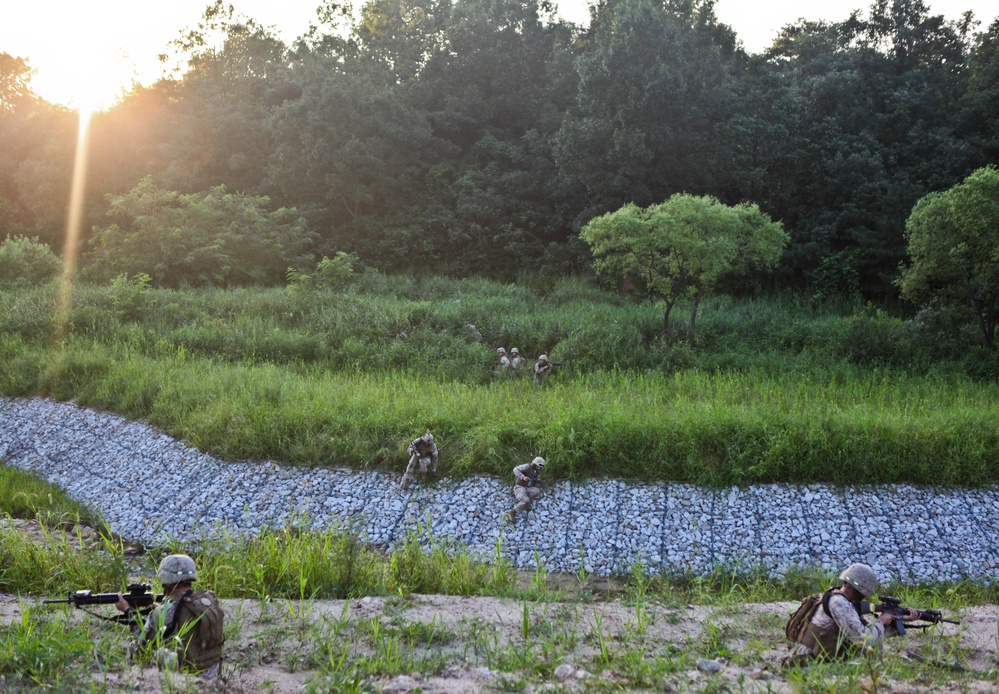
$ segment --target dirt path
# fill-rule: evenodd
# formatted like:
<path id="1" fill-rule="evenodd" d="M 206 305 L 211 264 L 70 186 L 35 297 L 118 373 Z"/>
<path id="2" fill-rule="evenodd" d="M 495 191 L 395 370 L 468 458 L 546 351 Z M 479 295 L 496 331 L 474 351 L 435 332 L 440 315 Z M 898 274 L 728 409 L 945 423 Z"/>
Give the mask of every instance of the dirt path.
<path id="1" fill-rule="evenodd" d="M 849 691 L 854 685 L 887 691 L 996 692 L 997 605 L 984 605 L 960 609 L 961 623 L 891 641 L 877 671 L 882 680 L 871 688 L 869 669 L 862 664 L 817 669 L 803 676 L 789 677 L 778 668 L 785 651 L 781 628 L 794 603 L 732 603 L 721 606 L 665 605 L 650 600 L 632 604 L 596 598 L 531 602 L 500 598 L 418 595 L 403 597 L 370 597 L 347 601 L 287 601 L 227 600 L 226 692 L 350 691 L 353 683 L 383 692 L 583 691 L 615 689 L 629 691 L 809 691 L 820 681 L 833 684 L 831 691 Z M 198 681 L 134 666 L 105 674 L 93 672 L 94 681 L 115 692 L 203 691 Z M 900 657 L 907 648 L 968 668 L 962 673 L 918 664 Z M 0 624 L 7 626 L 20 618 L 25 603 L 10 595 L 0 597 Z M 97 639 L 107 630 L 121 630 L 74 610 L 70 623 L 92 621 Z"/>

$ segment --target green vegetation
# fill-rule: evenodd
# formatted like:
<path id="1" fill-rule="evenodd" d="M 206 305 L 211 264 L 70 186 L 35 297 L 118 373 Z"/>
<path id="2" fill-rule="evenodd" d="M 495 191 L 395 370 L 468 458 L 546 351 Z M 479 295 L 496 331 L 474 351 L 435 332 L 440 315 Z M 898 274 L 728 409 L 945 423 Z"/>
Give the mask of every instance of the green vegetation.
<path id="1" fill-rule="evenodd" d="M 594 271 L 619 283 L 635 282 L 650 296 L 665 302 L 662 331 L 665 337 L 670 333 L 670 312 L 682 298 L 691 302 L 691 316 L 687 342 L 694 345 L 697 310 L 702 301 L 714 293 L 718 284 L 726 278 L 739 278 L 762 269 L 771 270 L 777 263 L 789 239 L 780 224 L 774 223 L 754 205 L 728 206 L 709 196 L 700 197 L 677 193 L 663 203 L 643 209 L 631 204 L 592 220 L 580 231 L 580 238 L 589 244 L 595 257 Z"/>
<path id="2" fill-rule="evenodd" d="M 843 311 L 794 299 L 714 299 L 703 317 L 698 348 L 665 345 L 659 337 L 661 308 L 650 302 L 635 303 L 575 282 L 560 281 L 546 288 L 438 278 L 423 281 L 365 273 L 339 292 L 295 289 L 152 290 L 140 280 L 76 288 L 67 341 L 51 345 L 54 288 L 0 293 L 0 357 L 9 367 L 0 372 L 0 392 L 11 395 L 40 393 L 146 420 L 197 447 L 224 458 L 396 468 L 405 460 L 404 443 L 429 427 L 441 440 L 448 474 L 507 473 L 511 462 L 543 453 L 556 477 L 580 478 L 595 475 L 724 484 L 772 481 L 900 482 L 975 485 L 998 479 L 997 384 L 972 380 L 962 372 L 996 373 L 994 354 L 974 353 L 918 324 L 859 307 Z M 546 353 L 566 364 L 546 389 L 534 389 L 528 380 L 495 380 L 490 369 L 497 345 L 518 346 L 524 354 Z M 484 336 L 481 344 L 470 337 L 469 322 Z"/>
<path id="3" fill-rule="evenodd" d="M 90 509 L 72 499 L 60 488 L 42 481 L 30 473 L 0 465 L 0 515 L 5 514 L 14 518 L 25 519 L 39 518 L 44 520 L 43 525 L 53 527 L 64 524 L 74 525 L 81 522 L 99 528 L 101 521 Z"/>
<path id="4" fill-rule="evenodd" d="M 39 241 L 37 237 L 31 238 L 14 235 L 0 241 L 0 287 L 25 287 L 43 284 L 58 274 L 61 266 L 60 261 L 48 245 Z"/>
<path id="5" fill-rule="evenodd" d="M 0 628 L 0 682 L 6 690 L 82 691 L 96 672 L 124 673 L 127 631 L 68 608 L 39 606 L 26 596 L 49 597 L 82 588 L 113 592 L 129 579 L 149 579 L 161 555 L 180 550 L 193 554 L 199 564 L 201 582 L 226 599 L 245 597 L 253 601 L 226 604 L 226 676 L 233 677 L 262 663 L 288 673 L 309 671 L 308 691 L 362 691 L 375 680 L 402 674 L 432 676 L 450 668 L 487 667 L 495 673 L 497 688 L 511 690 L 552 680 L 559 664 L 585 669 L 597 690 L 658 686 L 666 681 L 672 690 L 724 690 L 725 677 L 710 675 L 695 684 L 687 675 L 701 658 L 725 658 L 728 669 L 749 671 L 773 665 L 773 653 L 784 651 L 782 624 L 790 609 L 773 601 L 792 601 L 828 586 L 834 577 L 817 571 L 792 572 L 778 582 L 759 575 L 718 572 L 708 577 L 651 577 L 639 561 L 626 576 L 600 583 L 584 573 L 574 577 L 549 575 L 542 567 L 530 575 L 517 576 L 506 562 L 494 557 L 491 565 L 472 563 L 459 547 L 420 549 L 413 536 L 390 554 L 374 551 L 343 531 L 308 533 L 289 527 L 250 538 L 225 538 L 199 543 L 198 547 L 166 546 L 139 557 L 124 557 L 121 546 L 109 540 L 85 550 L 59 531 L 34 540 L 0 524 L 0 592 L 21 594 L 17 615 Z M 828 665 L 779 676 L 807 691 L 836 687 L 844 691 L 873 676 L 933 683 L 966 676 L 891 656 L 877 663 Z M 996 602 L 996 587 L 962 582 L 954 585 L 884 587 L 910 605 L 939 608 L 965 621 L 973 605 Z M 934 633 L 910 635 L 904 646 L 939 660 L 961 664 L 977 655 L 965 638 Z M 471 612 L 469 602 L 460 610 L 447 610 L 448 601 L 416 593 L 499 597 Z M 37 511 L 53 513 L 62 507 L 49 485 L 24 479 L 41 493 Z M 0 489 L 0 519 L 16 499 L 8 486 Z M 129 680 L 113 678 L 101 692 L 130 688 Z M 362 598 L 333 604 L 316 602 L 322 598 Z M 181 680 L 168 685 L 174 691 L 188 691 Z M 974 676 L 988 680 L 995 674 L 979 672 Z"/>
<path id="6" fill-rule="evenodd" d="M 160 285 L 177 286 L 272 284 L 283 278 L 289 266 L 303 265 L 312 259 L 306 252 L 312 238 L 305 220 L 295 209 L 267 210 L 270 199 L 226 192 L 225 186 L 218 186 L 203 194 L 184 194 L 160 189 L 148 175 L 125 195 L 109 196 L 109 215 L 115 222 L 97 231 L 90 243 L 94 246 L 88 271 L 95 276 L 111 277 L 144 273 Z"/>
<path id="7" fill-rule="evenodd" d="M 997 329 L 999 325 L 999 169 L 988 167 L 976 171 L 963 182 L 944 192 L 930 194 L 918 202 L 907 222 L 906 230 L 911 266 L 904 269 L 898 283 L 905 298 L 955 313 L 958 323 L 977 327 L 985 348 L 995 349 Z"/>

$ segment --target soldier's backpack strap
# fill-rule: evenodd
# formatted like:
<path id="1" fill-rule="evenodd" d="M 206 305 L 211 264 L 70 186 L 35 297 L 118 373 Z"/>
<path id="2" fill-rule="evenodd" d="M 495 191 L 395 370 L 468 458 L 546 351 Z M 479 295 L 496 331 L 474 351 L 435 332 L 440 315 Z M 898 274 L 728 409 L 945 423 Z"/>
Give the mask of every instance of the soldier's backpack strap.
<path id="1" fill-rule="evenodd" d="M 834 593 L 841 595 L 853 606 L 861 620 L 864 623 L 862 611 L 861 601 L 857 601 L 851 600 L 845 596 L 840 588 L 832 588 L 823 593 L 822 607 L 826 615 L 832 618 L 829 608 L 829 601 Z"/>
<path id="2" fill-rule="evenodd" d="M 188 597 L 193 593 L 193 589 L 190 588 L 181 595 L 175 606 L 171 621 L 164 633 L 163 638 L 168 639 L 172 637 L 176 634 L 181 622 L 180 618 L 184 599 Z"/>

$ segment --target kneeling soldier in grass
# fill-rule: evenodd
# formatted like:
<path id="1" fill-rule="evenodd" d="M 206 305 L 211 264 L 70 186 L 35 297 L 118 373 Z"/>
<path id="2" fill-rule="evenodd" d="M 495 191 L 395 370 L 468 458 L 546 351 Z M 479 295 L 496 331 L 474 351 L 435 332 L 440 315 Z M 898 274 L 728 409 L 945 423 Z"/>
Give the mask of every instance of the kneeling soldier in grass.
<path id="1" fill-rule="evenodd" d="M 166 556 L 160 563 L 157 576 L 163 585 L 165 599 L 147 617 L 143 627 L 135 620 L 136 641 L 129 653 L 130 657 L 137 652 L 154 650 L 154 658 L 158 668 L 172 670 L 180 669 L 213 680 L 220 676 L 222 657 L 224 614 L 214 593 L 204 589 L 194 590 L 191 585 L 197 578 L 196 566 L 192 558 L 183 554 Z M 127 615 L 134 610 L 120 593 L 116 608 Z"/>

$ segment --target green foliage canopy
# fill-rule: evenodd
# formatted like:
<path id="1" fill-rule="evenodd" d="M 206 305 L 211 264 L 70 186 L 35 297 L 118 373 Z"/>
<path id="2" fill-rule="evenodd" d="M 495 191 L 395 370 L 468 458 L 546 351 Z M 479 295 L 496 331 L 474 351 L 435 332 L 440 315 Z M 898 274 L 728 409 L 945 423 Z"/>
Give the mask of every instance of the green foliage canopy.
<path id="1" fill-rule="evenodd" d="M 47 245 L 41 242 L 37 237 L 31 238 L 20 236 L 12 236 L 0 243 L 0 286 L 28 286 L 44 283 L 58 274 L 60 267 L 60 261 Z"/>
<path id="2" fill-rule="evenodd" d="M 903 269 L 898 285 L 904 298 L 923 304 L 934 300 L 944 306 L 956 309 L 963 316 L 977 324 L 986 347 L 994 351 L 999 317 L 999 170 L 991 166 L 975 171 L 961 183 L 945 191 L 927 195 L 918 202 L 907 221 L 906 230 L 911 265 Z"/>
<path id="3" fill-rule="evenodd" d="M 754 204 L 726 205 L 712 197 L 677 193 L 664 202 L 643 209 L 631 204 L 592 220 L 580 232 L 581 238 L 589 244 L 595 257 L 594 270 L 599 274 L 620 281 L 631 281 L 640 285 L 649 295 L 662 299 L 666 305 L 663 320 L 663 335 L 668 335 L 670 310 L 682 297 L 693 302 L 688 340 L 693 343 L 697 308 L 701 300 L 712 292 L 723 277 L 744 275 L 755 269 L 771 269 L 777 264 L 788 239 L 779 222 L 774 222 Z"/>
<path id="4" fill-rule="evenodd" d="M 126 195 L 108 197 L 111 207 L 109 214 L 119 221 L 96 232 L 89 255 L 94 272 L 109 275 L 147 273 L 159 284 L 169 286 L 273 284 L 283 281 L 287 268 L 312 262 L 306 251 L 313 238 L 305 220 L 293 207 L 268 212 L 269 197 L 228 193 L 223 185 L 202 193 L 186 194 L 160 189 L 148 176 Z"/>

